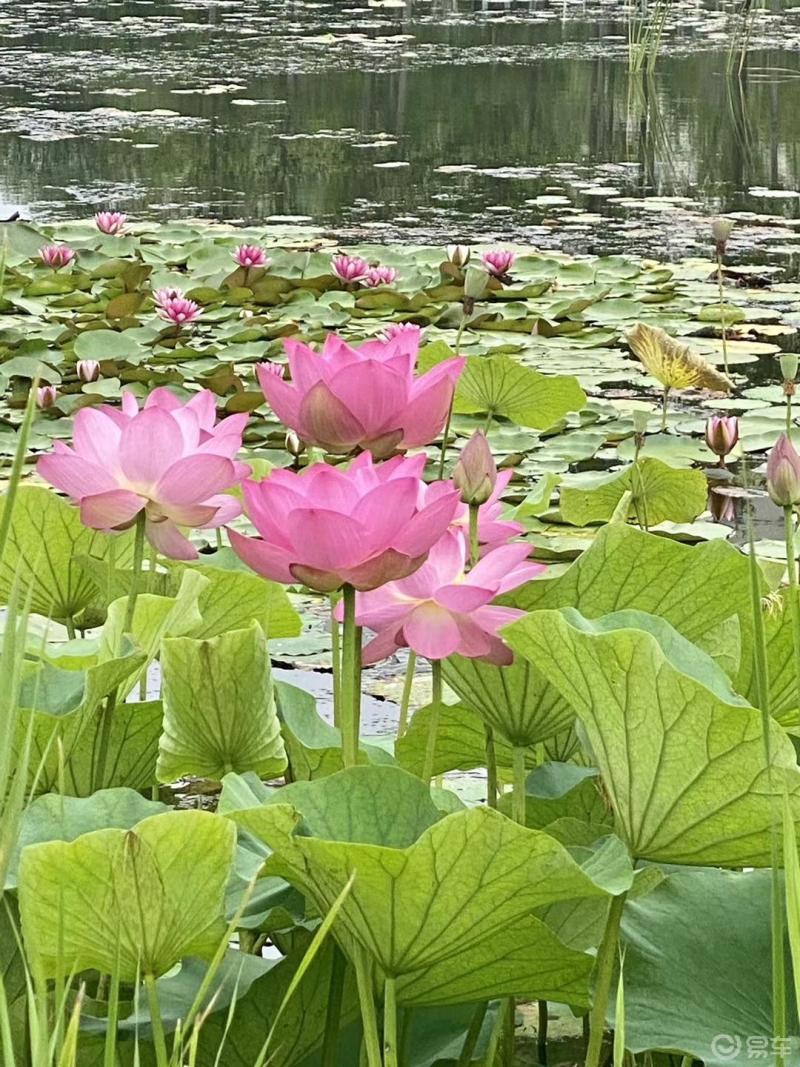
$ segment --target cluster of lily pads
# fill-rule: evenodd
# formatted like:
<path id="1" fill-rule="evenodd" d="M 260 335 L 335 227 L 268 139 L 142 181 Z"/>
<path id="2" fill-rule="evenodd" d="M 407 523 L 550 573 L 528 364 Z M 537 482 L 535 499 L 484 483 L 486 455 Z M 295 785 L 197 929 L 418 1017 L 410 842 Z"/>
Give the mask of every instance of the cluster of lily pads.
<path id="1" fill-rule="evenodd" d="M 716 225 L 711 259 L 669 267 L 619 258 L 573 260 L 520 249 L 337 249 L 306 233 L 276 246 L 264 232 L 175 224 L 158 228 L 107 216 L 45 232 L 24 223 L 6 225 L 0 309 L 0 371 L 6 383 L 1 451 L 14 457 L 0 520 L 0 593 L 7 608 L 0 660 L 5 712 L 0 721 L 0 1047 L 8 1064 L 288 1067 L 418 1067 L 515 1064 L 517 1008 L 534 1002 L 539 1061 L 547 1061 L 549 1016 L 585 1018 L 586 1067 L 642 1054 L 726 1064 L 762 1048 L 777 1063 L 796 1057 L 800 868 L 794 830 L 800 817 L 800 617 L 794 523 L 800 485 L 791 402 L 797 369 L 783 312 L 794 300 L 788 287 L 747 289 L 748 270 L 727 264 L 729 231 Z M 784 523 L 780 546 L 732 545 L 729 526 L 705 520 L 711 479 L 712 499 L 767 503 Z M 275 661 L 331 670 L 333 722 L 306 688 L 274 677 Z M 369 738 L 360 727 L 364 692 L 399 698 L 397 736 Z M 765 385 L 740 373 L 758 360 L 770 366 Z M 767 495 L 754 486 L 768 448 Z M 480 799 L 463 785 L 479 769 Z"/>

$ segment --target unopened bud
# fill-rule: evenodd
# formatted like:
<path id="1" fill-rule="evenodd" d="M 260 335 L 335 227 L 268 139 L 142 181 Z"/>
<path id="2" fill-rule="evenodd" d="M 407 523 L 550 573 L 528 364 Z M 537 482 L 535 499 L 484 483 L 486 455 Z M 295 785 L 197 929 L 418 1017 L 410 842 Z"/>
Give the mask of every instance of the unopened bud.
<path id="1" fill-rule="evenodd" d="M 455 266 L 460 268 L 465 266 L 470 258 L 470 248 L 466 245 L 448 245 L 445 250 L 449 262 Z"/>
<path id="2" fill-rule="evenodd" d="M 479 299 L 485 291 L 489 276 L 488 272 L 482 268 L 475 266 L 467 268 L 465 273 L 464 290 L 464 297 L 473 301 Z"/>
<path id="3" fill-rule="evenodd" d="M 89 383 L 97 380 L 100 376 L 100 365 L 97 360 L 87 359 L 85 360 L 79 360 L 76 365 L 76 370 L 79 380 L 85 383 Z"/>
<path id="4" fill-rule="evenodd" d="M 800 457 L 786 433 L 781 435 L 771 451 L 767 463 L 767 490 L 774 503 L 781 507 L 792 507 L 800 503 Z"/>
<path id="5" fill-rule="evenodd" d="M 798 365 L 798 355 L 794 353 L 785 353 L 780 356 L 779 361 L 783 380 L 787 382 L 793 382 L 797 379 Z"/>
<path id="6" fill-rule="evenodd" d="M 739 425 L 737 416 L 711 416 L 707 421 L 705 431 L 705 440 L 708 448 L 718 456 L 723 458 L 729 454 L 737 444 L 739 437 Z"/>
<path id="7" fill-rule="evenodd" d="M 481 505 L 489 499 L 494 489 L 497 477 L 496 464 L 484 433 L 478 429 L 473 435 L 462 451 L 453 471 L 452 480 L 461 493 L 461 502 L 471 505 Z"/>
<path id="8" fill-rule="evenodd" d="M 36 395 L 36 403 L 39 408 L 44 409 L 51 407 L 55 404 L 58 396 L 57 388 L 52 385 L 46 385 L 38 388 Z"/>
<path id="9" fill-rule="evenodd" d="M 718 218 L 712 221 L 712 234 L 716 245 L 717 253 L 723 254 L 731 234 L 734 227 L 734 221 L 723 218 Z"/>
<path id="10" fill-rule="evenodd" d="M 285 442 L 285 449 L 290 455 L 296 458 L 303 454 L 305 447 L 298 436 L 294 431 L 290 430 L 286 433 Z"/>

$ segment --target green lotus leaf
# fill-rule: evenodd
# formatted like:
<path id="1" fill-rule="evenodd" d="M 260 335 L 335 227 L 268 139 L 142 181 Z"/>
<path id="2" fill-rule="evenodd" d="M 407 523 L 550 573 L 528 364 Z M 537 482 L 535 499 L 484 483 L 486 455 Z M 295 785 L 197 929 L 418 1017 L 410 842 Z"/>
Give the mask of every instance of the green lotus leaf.
<path id="1" fill-rule="evenodd" d="M 128 331 L 119 332 L 115 330 L 103 329 L 89 329 L 79 334 L 74 343 L 74 352 L 76 359 L 84 359 L 126 361 L 130 360 L 136 362 L 141 359 L 143 352 L 142 347 Z"/>
<path id="2" fill-rule="evenodd" d="M 645 458 L 637 464 L 609 474 L 604 472 L 584 472 L 562 482 L 559 499 L 560 510 L 564 520 L 577 526 L 610 520 L 625 493 L 630 491 L 631 499 L 628 514 L 637 517 L 640 524 L 653 526 L 665 521 L 691 522 L 707 508 L 708 484 L 703 471 L 672 468 L 658 460 Z"/>
<path id="3" fill-rule="evenodd" d="M 28 951 L 44 976 L 55 976 L 61 968 L 78 971 L 92 968 L 130 982 L 146 974 L 158 977 L 187 955 L 211 958 L 223 935 L 222 902 L 234 852 L 235 830 L 227 821 L 202 811 L 175 811 L 146 818 L 131 829 L 104 829 L 85 834 L 71 842 L 52 841 L 24 848 L 19 865 L 19 896 L 23 933 Z"/>
<path id="4" fill-rule="evenodd" d="M 456 410 L 462 412 L 486 412 L 493 416 L 502 416 L 522 426 L 544 429 L 554 426 L 567 412 L 580 410 L 587 403 L 585 394 L 574 377 L 544 375 L 515 361 L 506 355 L 496 355 L 488 358 L 468 357 L 466 367 L 459 380 L 456 396 Z"/>

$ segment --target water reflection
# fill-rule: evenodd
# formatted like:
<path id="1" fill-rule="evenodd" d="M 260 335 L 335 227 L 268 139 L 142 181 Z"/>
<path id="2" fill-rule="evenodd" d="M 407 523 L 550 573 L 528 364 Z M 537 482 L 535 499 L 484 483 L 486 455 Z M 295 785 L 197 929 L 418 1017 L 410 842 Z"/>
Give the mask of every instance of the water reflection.
<path id="1" fill-rule="evenodd" d="M 799 198 L 774 195 L 794 189 L 800 162 L 800 56 L 780 47 L 755 51 L 742 82 L 725 78 L 725 54 L 689 27 L 676 35 L 703 50 L 680 48 L 664 57 L 654 80 L 629 79 L 624 63 L 624 25 L 596 5 L 528 0 L 441 0 L 378 8 L 256 0 L 182 6 L 166 2 L 68 5 L 36 2 L 19 11 L 13 0 L 0 0 L 0 115 L 7 135 L 0 139 L 0 215 L 18 205 L 41 217 L 81 215 L 109 203 L 142 216 L 208 215 L 224 219 L 258 220 L 271 216 L 302 216 L 335 228 L 387 226 L 390 234 L 541 236 L 541 228 L 600 250 L 627 241 L 633 228 L 653 226 L 654 210 L 623 201 L 650 195 L 684 197 L 705 207 L 797 215 Z M 652 251 L 673 240 L 683 247 L 673 223 L 651 238 Z M 798 14 L 785 20 L 787 43 L 798 33 Z M 611 220 L 598 230 L 580 216 Z"/>

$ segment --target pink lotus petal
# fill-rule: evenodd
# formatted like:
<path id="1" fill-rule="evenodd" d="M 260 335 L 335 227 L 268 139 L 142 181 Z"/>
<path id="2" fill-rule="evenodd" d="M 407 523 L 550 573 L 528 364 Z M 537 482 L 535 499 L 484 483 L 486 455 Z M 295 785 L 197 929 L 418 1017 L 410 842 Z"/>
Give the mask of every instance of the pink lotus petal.
<path id="1" fill-rule="evenodd" d="M 146 493 L 154 486 L 175 460 L 183 451 L 183 435 L 178 425 L 168 412 L 154 406 L 139 413 L 123 430 L 119 450 L 120 466 L 132 489 Z"/>
<path id="2" fill-rule="evenodd" d="M 393 540 L 393 547 L 399 551 L 413 557 L 427 553 L 435 542 L 444 534 L 452 519 L 459 501 L 458 492 L 454 490 L 444 495 L 420 512 L 404 527 L 399 529 Z"/>
<path id="3" fill-rule="evenodd" d="M 304 397 L 300 406 L 298 432 L 312 442 L 336 451 L 350 451 L 365 435 L 365 428 L 341 401 L 333 395 L 324 383 L 317 383 Z"/>
<path id="4" fill-rule="evenodd" d="M 132 522 L 146 505 L 146 499 L 134 493 L 123 490 L 113 490 L 106 492 L 81 497 L 80 506 L 81 520 L 85 525 L 95 529 L 107 530 L 128 525 Z"/>
<path id="5" fill-rule="evenodd" d="M 65 446 L 61 447 L 65 450 L 40 457 L 37 463 L 37 473 L 46 481 L 75 500 L 79 500 L 83 496 L 111 491 L 117 488 L 116 480 L 105 470 L 98 465 L 77 455 Z"/>
<path id="6" fill-rule="evenodd" d="M 224 494 L 209 497 L 204 503 L 215 509 L 213 517 L 202 524 L 202 528 L 214 528 L 225 525 L 242 514 L 242 505 L 235 497 Z"/>
<path id="7" fill-rule="evenodd" d="M 489 603 L 495 594 L 492 589 L 486 589 L 479 586 L 464 583 L 442 586 L 435 592 L 435 599 L 436 603 L 452 612 L 461 613 L 468 613 Z"/>
<path id="8" fill-rule="evenodd" d="M 277 546 L 271 545 L 260 539 L 246 537 L 229 528 L 228 533 L 233 550 L 249 567 L 266 578 L 285 584 L 293 584 L 295 580 L 290 570 L 291 556 L 283 549 Z"/>
<path id="9" fill-rule="evenodd" d="M 416 608 L 405 621 L 403 627 L 403 636 L 406 643 L 418 654 L 432 660 L 444 659 L 457 651 L 461 637 L 459 627 L 450 612 L 428 601 Z"/>
<path id="10" fill-rule="evenodd" d="M 187 538 L 183 535 L 175 524 L 168 519 L 156 522 L 148 521 L 146 525 L 146 536 L 152 546 L 160 553 L 169 558 L 186 561 L 197 559 L 199 554 L 196 549 Z"/>
<path id="11" fill-rule="evenodd" d="M 208 454 L 197 454 L 184 457 L 172 464 L 155 486 L 154 495 L 156 499 L 165 503 L 179 505 L 200 503 L 213 494 L 219 493 L 233 483 L 235 475 L 232 462 L 224 457 Z"/>

